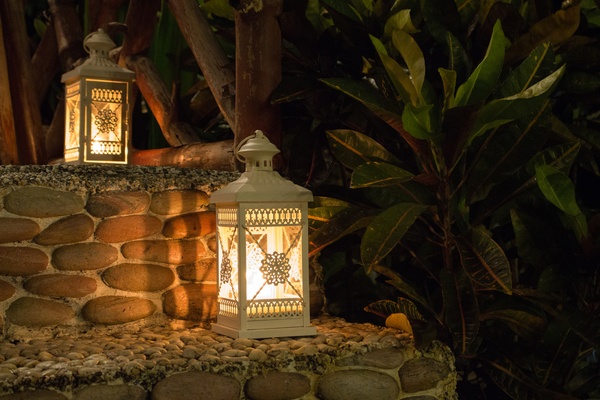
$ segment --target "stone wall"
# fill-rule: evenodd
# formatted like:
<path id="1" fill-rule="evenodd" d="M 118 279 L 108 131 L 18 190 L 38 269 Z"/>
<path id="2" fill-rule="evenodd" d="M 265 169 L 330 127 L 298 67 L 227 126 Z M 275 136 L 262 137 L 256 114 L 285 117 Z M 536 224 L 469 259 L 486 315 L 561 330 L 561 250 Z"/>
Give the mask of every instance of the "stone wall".
<path id="1" fill-rule="evenodd" d="M 398 399 L 425 400 L 455 399 L 456 375 L 451 352 L 437 341 L 428 349 L 417 350 L 409 335 L 399 330 L 349 323 L 323 316 L 311 320 L 318 333 L 312 337 L 251 340 L 226 338 L 204 329 L 216 315 L 215 219 L 208 202 L 211 193 L 236 178 L 238 174 L 169 168 L 76 166 L 0 166 L 0 323 L 3 339 L 0 343 L 0 400 L 99 400 L 191 400 L 201 398 L 232 400 L 309 400 Z M 322 309 L 323 297 L 315 281 L 316 274 L 311 273 L 311 314 Z"/>
<path id="2" fill-rule="evenodd" d="M 296 338 L 233 339 L 199 328 L 173 329 L 154 326 L 129 334 L 98 334 L 75 337 L 60 336 L 45 340 L 33 340 L 0 344 L 0 400 L 261 400 L 456 400 L 456 374 L 452 353 L 437 341 L 425 349 L 417 350 L 408 334 L 398 330 L 382 328 L 367 324 L 352 324 L 339 319 L 322 316 L 311 320 L 317 331 L 316 336 Z"/>
<path id="3" fill-rule="evenodd" d="M 209 209 L 209 196 L 212 191 L 235 178 L 235 174 L 170 168 L 78 166 L 0 167 L 0 317 L 5 338 L 30 337 L 34 334 L 51 334 L 62 327 L 74 327 L 83 330 L 98 326 L 126 328 L 131 325 L 162 323 L 168 321 L 185 324 L 206 323 L 216 315 L 216 292 L 215 223 L 214 212 Z"/>

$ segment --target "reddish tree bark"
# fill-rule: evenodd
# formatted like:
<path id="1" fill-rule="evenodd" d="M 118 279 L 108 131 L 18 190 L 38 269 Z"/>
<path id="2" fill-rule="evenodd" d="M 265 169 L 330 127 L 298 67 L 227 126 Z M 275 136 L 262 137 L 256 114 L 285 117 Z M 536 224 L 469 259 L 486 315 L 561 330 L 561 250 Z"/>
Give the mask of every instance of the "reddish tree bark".
<path id="1" fill-rule="evenodd" d="M 258 129 L 262 130 L 274 145 L 281 149 L 281 126 L 280 111 L 278 106 L 271 104 L 271 95 L 281 80 L 281 33 L 278 19 L 282 10 L 282 0 L 248 0 L 241 2 L 235 11 L 236 33 L 236 99 L 235 103 L 236 119 L 235 146 Z"/>
<path id="2" fill-rule="evenodd" d="M 9 76 L 4 40 L 2 18 L 0 18 L 0 164 L 19 164 L 19 156 L 13 114 L 13 110 L 11 98 Z"/>
<path id="3" fill-rule="evenodd" d="M 31 61 L 33 70 L 37 72 L 34 75 L 34 80 L 35 90 L 38 96 L 38 100 L 41 102 L 45 96 L 49 86 L 56 75 L 60 70 L 60 66 L 58 58 L 58 50 L 54 23 L 50 21 L 42 38 L 36 49 Z"/>
<path id="4" fill-rule="evenodd" d="M 198 64 L 225 119 L 234 132 L 236 132 L 234 103 L 235 77 L 231 63 L 224 52 L 213 31 L 200 9 L 197 0 L 166 0 L 169 8 L 175 17 L 180 29 Z"/>
<path id="5" fill-rule="evenodd" d="M 130 0 L 129 6 L 125 23 L 127 30 L 120 53 L 119 61 L 119 65 L 125 66 L 125 60 L 128 56 L 141 54 L 146 52 L 150 46 L 157 24 L 157 14 L 161 8 L 161 0 Z"/>
<path id="6" fill-rule="evenodd" d="M 10 63 L 7 63 L 15 130 L 18 134 L 16 136 L 19 153 L 19 162 L 27 164 L 41 164 L 46 162 L 41 121 L 41 116 L 38 98 L 35 90 L 28 39 L 25 24 L 25 18 L 23 6 L 23 2 L 19 0 L 5 0 L 0 3 L 0 13 L 2 20 L 3 36 L 6 54 L 10 54 Z"/>
<path id="7" fill-rule="evenodd" d="M 101 28 L 106 29 L 108 23 L 117 22 L 118 16 L 118 9 L 124 2 L 124 0 L 89 0 L 88 12 L 90 20 L 88 21 L 90 25 L 90 32 L 94 32 Z"/>
<path id="8" fill-rule="evenodd" d="M 76 12 L 74 0 L 48 0 L 50 10 L 55 27 L 59 57 L 63 73 L 71 70 L 78 60 L 88 57 L 83 47 L 83 32 Z"/>
<path id="9" fill-rule="evenodd" d="M 174 166 L 186 168 L 198 168 L 230 171 L 234 171 L 233 140 L 210 143 L 194 143 L 184 146 L 150 150 L 142 150 L 134 151 L 131 158 L 131 163 L 135 165 L 168 166 Z"/>
<path id="10" fill-rule="evenodd" d="M 199 141 L 197 136 L 189 125 L 179 120 L 176 104 L 160 76 L 159 72 L 154 64 L 149 58 L 142 56 L 133 56 L 126 59 L 127 67 L 136 73 L 136 80 L 137 86 L 144 97 L 159 125 L 167 142 L 172 146 L 179 146 Z"/>

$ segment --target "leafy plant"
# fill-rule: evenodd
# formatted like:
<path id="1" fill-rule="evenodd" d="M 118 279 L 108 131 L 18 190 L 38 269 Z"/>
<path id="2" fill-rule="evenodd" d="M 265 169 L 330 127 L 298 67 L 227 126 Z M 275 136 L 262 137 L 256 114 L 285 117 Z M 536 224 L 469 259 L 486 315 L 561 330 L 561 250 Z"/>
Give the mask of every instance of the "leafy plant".
<path id="1" fill-rule="evenodd" d="M 599 380 L 597 355 L 600 342 L 597 297 L 600 290 L 598 255 L 597 210 L 582 206 L 576 178 L 580 168 L 597 175 L 598 131 L 588 126 L 576 136 L 557 117 L 552 106 L 565 100 L 558 88 L 566 72 L 565 59 L 554 50 L 566 44 L 579 26 L 581 7 L 577 3 L 545 16 L 534 16 L 529 29 L 503 29 L 502 21 L 520 14 L 510 4 L 494 3 L 488 9 L 478 2 L 459 4 L 449 1 L 396 2 L 386 9 L 384 2 L 326 0 L 321 2 L 339 30 L 362 50 L 364 77 L 340 76 L 320 79 L 325 85 L 351 97 L 395 131 L 400 147 L 384 146 L 370 136 L 353 129 L 328 129 L 327 138 L 332 154 L 351 173 L 345 200 L 317 199 L 312 214 L 311 253 L 319 254 L 343 238 L 359 235 L 360 241 L 359 259 L 369 276 L 381 277 L 401 294 L 397 300 L 383 299 L 366 306 L 366 310 L 384 318 L 400 313 L 407 317 L 418 345 L 426 345 L 435 337 L 452 344 L 466 373 L 476 371 L 478 387 L 494 385 L 510 398 L 572 398 L 598 395 Z M 476 15 L 483 21 L 471 36 L 465 27 Z M 486 47 L 479 39 L 482 35 L 489 38 Z M 378 30 L 373 21 L 382 20 Z"/>

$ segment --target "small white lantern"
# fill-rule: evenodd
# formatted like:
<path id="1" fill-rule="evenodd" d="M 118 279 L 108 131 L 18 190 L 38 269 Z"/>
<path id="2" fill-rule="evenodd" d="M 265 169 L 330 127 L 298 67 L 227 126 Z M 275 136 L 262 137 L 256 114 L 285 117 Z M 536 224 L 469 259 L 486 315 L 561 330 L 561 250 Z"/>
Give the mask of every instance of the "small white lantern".
<path id="1" fill-rule="evenodd" d="M 212 325 L 212 331 L 236 338 L 251 338 L 307 336 L 316 334 L 316 328 L 310 326 L 308 256 L 308 233 L 307 214 L 308 202 L 314 200 L 311 192 L 280 176 L 272 167 L 272 159 L 279 151 L 260 130 L 242 142 L 236 156 L 242 157 L 247 169 L 239 179 L 212 194 L 211 203 L 216 203 L 216 215 L 218 258 L 218 299 L 219 309 L 216 324 Z"/>
<path id="2" fill-rule="evenodd" d="M 127 164 L 130 156 L 130 140 L 129 105 L 135 73 L 119 66 L 109 59 L 109 53 L 116 45 L 103 30 L 88 35 L 84 41 L 84 48 L 91 55 L 82 65 L 63 75 L 61 80 L 65 85 L 66 116 L 65 121 L 65 162 L 74 164 L 93 163 Z"/>

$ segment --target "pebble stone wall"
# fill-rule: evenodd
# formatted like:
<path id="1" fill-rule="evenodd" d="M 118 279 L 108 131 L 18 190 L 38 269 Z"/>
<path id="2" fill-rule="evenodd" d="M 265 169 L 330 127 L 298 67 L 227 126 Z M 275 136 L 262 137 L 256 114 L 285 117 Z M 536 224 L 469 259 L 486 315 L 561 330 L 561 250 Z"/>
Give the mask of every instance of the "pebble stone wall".
<path id="1" fill-rule="evenodd" d="M 0 166 L 0 323 L 3 339 L 0 357 L 0 399 L 154 400 L 231 399 L 280 400 L 291 399 L 396 399 L 427 400 L 454 398 L 455 375 L 452 357 L 442 345 L 423 353 L 416 350 L 403 332 L 361 327 L 321 318 L 318 337 L 297 339 L 233 340 L 204 330 L 216 315 L 215 219 L 209 205 L 209 194 L 237 177 L 235 173 L 178 169 L 165 167 L 53 166 Z M 311 310 L 321 310 L 324 298 L 311 274 Z"/>

